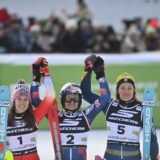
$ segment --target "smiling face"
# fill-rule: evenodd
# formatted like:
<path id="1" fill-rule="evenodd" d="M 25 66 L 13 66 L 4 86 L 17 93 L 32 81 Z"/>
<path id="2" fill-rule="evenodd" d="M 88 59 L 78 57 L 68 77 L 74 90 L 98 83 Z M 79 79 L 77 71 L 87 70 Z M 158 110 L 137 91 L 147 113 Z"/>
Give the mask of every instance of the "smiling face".
<path id="1" fill-rule="evenodd" d="M 130 83 L 121 83 L 118 89 L 118 91 L 120 99 L 126 102 L 131 100 L 133 98 L 134 94 L 134 90 L 135 90 L 133 85 Z"/>
<path id="2" fill-rule="evenodd" d="M 26 96 L 21 95 L 19 96 L 15 99 L 15 112 L 18 113 L 23 113 L 28 109 L 29 105 L 30 102 L 28 97 Z"/>

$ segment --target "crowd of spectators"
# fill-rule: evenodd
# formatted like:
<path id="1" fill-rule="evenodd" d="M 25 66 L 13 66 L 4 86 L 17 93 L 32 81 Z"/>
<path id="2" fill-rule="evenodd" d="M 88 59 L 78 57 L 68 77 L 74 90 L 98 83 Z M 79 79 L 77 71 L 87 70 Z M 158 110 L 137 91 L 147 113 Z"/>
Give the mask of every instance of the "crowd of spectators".
<path id="1" fill-rule="evenodd" d="M 77 12 L 71 16 L 66 14 L 67 20 L 65 20 L 59 16 L 52 15 L 47 19 L 37 20 L 36 17 L 28 17 L 28 23 L 24 25 L 23 19 L 16 15 L 12 15 L 8 13 L 7 9 L 3 8 L 0 8 L 0 53 L 91 53 L 89 52 L 98 53 L 126 53 L 146 51 L 156 51 L 160 50 L 160 25 L 157 18 L 150 18 L 143 26 L 141 18 L 136 18 L 132 20 L 123 20 L 124 30 L 120 33 L 116 33 L 113 26 L 107 26 L 101 25 L 95 26 L 92 22 L 92 14 L 83 0 L 78 0 L 78 5 Z"/>

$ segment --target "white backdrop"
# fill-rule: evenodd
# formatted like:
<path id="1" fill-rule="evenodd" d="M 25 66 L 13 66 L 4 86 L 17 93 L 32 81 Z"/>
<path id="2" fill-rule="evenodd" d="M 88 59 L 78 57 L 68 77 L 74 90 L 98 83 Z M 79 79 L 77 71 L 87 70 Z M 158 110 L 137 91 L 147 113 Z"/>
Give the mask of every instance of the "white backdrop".
<path id="1" fill-rule="evenodd" d="M 31 65 L 37 58 L 41 56 L 46 58 L 48 60 L 49 64 L 57 65 L 64 64 L 84 64 L 84 61 L 87 56 L 91 54 L 56 54 L 52 53 L 54 54 L 0 54 L 0 63 L 18 64 L 21 65 Z M 101 56 L 104 60 L 106 64 L 124 64 L 139 63 L 156 62 L 160 62 L 160 52 L 140 52 L 142 53 L 138 53 L 116 54 L 96 54 L 97 56 Z"/>

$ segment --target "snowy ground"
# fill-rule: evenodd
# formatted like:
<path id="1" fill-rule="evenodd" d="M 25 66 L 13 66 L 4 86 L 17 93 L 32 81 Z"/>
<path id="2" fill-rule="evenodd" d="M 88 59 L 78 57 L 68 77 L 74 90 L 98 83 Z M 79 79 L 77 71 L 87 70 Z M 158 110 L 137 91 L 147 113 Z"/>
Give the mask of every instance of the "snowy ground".
<path id="1" fill-rule="evenodd" d="M 94 160 L 94 155 L 98 155 L 96 154 L 103 156 L 105 150 L 106 144 L 106 130 L 94 130 L 89 132 L 88 141 L 88 160 Z M 54 160 L 54 154 L 52 145 L 51 136 L 49 131 L 39 131 L 38 136 L 38 150 L 40 157 L 41 160 Z M 160 130 L 157 130 L 157 135 L 159 143 L 160 146 Z M 142 140 L 141 141 L 142 143 Z M 141 146 L 142 148 L 142 145 Z"/>

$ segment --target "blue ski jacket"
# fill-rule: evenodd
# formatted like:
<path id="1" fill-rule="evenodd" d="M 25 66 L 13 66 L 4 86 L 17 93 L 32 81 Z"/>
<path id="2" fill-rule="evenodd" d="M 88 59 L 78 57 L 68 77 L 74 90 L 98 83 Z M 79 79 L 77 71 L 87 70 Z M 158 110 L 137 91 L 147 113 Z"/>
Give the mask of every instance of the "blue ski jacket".
<path id="1" fill-rule="evenodd" d="M 106 150 L 104 154 L 104 159 L 111 160 L 118 160 L 116 159 L 123 160 L 141 160 L 140 143 L 140 132 L 143 127 L 142 111 L 143 107 L 142 103 L 136 100 L 137 99 L 132 99 L 131 101 L 126 103 L 123 101 L 111 99 L 111 100 L 106 103 L 105 107 L 101 108 L 106 118 L 107 130 L 107 145 Z M 81 88 L 83 96 L 83 98 L 87 101 L 92 104 L 99 96 L 91 92 L 91 72 L 88 72 L 88 73 L 82 81 L 81 84 Z M 151 160 L 156 160 L 159 150 L 156 133 L 156 131 L 153 123 L 152 127 L 151 142 L 151 147 L 150 156 Z"/>
<path id="2" fill-rule="evenodd" d="M 62 144 L 63 160 L 86 160 L 87 158 L 87 134 L 93 121 L 96 116 L 102 109 L 110 99 L 110 94 L 107 82 L 106 81 L 105 77 L 99 79 L 100 89 L 101 95 L 97 97 L 98 98 L 93 101 L 93 103 L 86 108 L 81 110 L 75 111 L 74 112 L 70 111 L 63 110 L 58 112 L 61 137 Z M 41 102 L 41 101 L 39 97 L 39 84 L 32 86 L 31 87 L 32 102 L 35 107 Z"/>

